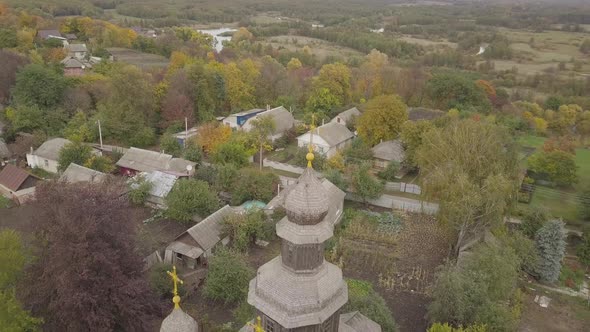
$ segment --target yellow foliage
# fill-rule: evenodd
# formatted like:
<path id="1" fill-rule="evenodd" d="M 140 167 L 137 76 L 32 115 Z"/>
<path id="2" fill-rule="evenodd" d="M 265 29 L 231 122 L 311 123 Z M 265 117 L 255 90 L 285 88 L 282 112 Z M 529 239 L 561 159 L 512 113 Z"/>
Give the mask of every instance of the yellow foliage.
<path id="1" fill-rule="evenodd" d="M 532 120 L 534 116 L 533 115 L 530 111 L 526 111 L 522 113 L 524 114 L 522 115 L 524 119 L 528 120 Z"/>
<path id="2" fill-rule="evenodd" d="M 241 40 L 246 40 L 250 41 L 254 38 L 253 34 L 244 27 L 240 27 L 238 31 L 234 33 L 232 40 L 236 42 L 243 41 Z"/>
<path id="3" fill-rule="evenodd" d="M 203 151 L 209 154 L 215 151 L 216 148 L 221 144 L 226 142 L 230 139 L 232 132 L 231 128 L 229 126 L 221 125 L 215 122 L 212 122 L 201 125 L 198 129 L 197 142 L 203 149 Z"/>
<path id="4" fill-rule="evenodd" d="M 547 121 L 542 118 L 538 117 L 534 117 L 533 120 L 534 127 L 537 133 L 540 134 L 545 134 L 547 129 L 548 125 Z"/>
<path id="5" fill-rule="evenodd" d="M 397 138 L 401 130 L 401 126 L 408 118 L 407 107 L 399 97 L 395 95 L 382 95 L 372 99 L 366 104 L 364 113 L 357 119 L 357 128 L 359 135 L 366 144 L 375 145 L 381 140 L 391 140 Z"/>
<path id="6" fill-rule="evenodd" d="M 454 108 L 452 109 L 450 109 L 447 114 L 448 114 L 449 117 L 457 119 L 458 117 L 459 119 L 460 111 L 458 109 Z"/>
<path id="7" fill-rule="evenodd" d="M 328 159 L 327 161 L 330 168 L 339 170 L 343 172 L 344 172 L 346 167 L 345 166 L 344 159 L 341 153 L 338 150 L 338 152 Z"/>
<path id="8" fill-rule="evenodd" d="M 301 61 L 297 58 L 291 58 L 287 65 L 287 69 L 291 71 L 294 70 L 298 69 L 302 67 L 302 65 Z"/>
<path id="9" fill-rule="evenodd" d="M 33 48 L 34 34 L 34 30 L 25 28 L 21 30 L 17 31 L 17 47 L 19 51 L 24 52 L 25 52 Z"/>
<path id="10" fill-rule="evenodd" d="M 192 58 L 187 54 L 183 52 L 179 51 L 173 51 L 170 57 L 170 61 L 168 69 L 168 74 L 170 74 L 174 72 L 179 69 L 183 68 L 189 64 L 194 62 L 194 59 Z"/>

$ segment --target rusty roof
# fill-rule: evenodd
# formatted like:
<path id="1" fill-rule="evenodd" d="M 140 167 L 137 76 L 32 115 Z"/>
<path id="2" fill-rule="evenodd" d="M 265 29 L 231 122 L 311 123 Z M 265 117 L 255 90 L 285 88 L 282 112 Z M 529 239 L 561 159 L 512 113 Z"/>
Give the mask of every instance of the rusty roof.
<path id="1" fill-rule="evenodd" d="M 12 191 L 17 191 L 30 175 L 30 174 L 23 170 L 9 163 L 0 173 L 0 184 Z"/>

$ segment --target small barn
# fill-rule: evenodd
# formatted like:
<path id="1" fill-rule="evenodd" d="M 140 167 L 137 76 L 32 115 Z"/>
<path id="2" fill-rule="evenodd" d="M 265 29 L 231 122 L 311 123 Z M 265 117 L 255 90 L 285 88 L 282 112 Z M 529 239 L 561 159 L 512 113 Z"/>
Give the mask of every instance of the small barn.
<path id="1" fill-rule="evenodd" d="M 8 163 L 0 172 L 0 194 L 15 200 L 21 203 L 34 196 L 35 188 L 36 185 L 39 180 L 35 177 L 24 170 Z"/>
<path id="2" fill-rule="evenodd" d="M 107 176 L 107 174 L 94 170 L 72 163 L 71 163 L 60 177 L 60 181 L 63 181 L 67 183 L 77 183 L 82 182 L 95 183 L 102 182 Z"/>
<path id="3" fill-rule="evenodd" d="M 245 124 L 247 120 L 255 116 L 260 113 L 265 111 L 265 109 L 252 109 L 250 110 L 244 111 L 237 113 L 232 114 L 223 119 L 223 124 L 228 126 L 235 130 L 240 129 Z"/>
<path id="4" fill-rule="evenodd" d="M 177 176 L 188 176 L 195 170 L 196 163 L 180 158 L 173 158 L 173 156 L 162 152 L 147 150 L 132 147 L 125 152 L 125 154 L 117 161 L 116 165 L 119 169 L 120 174 L 127 176 L 134 176 L 139 173 L 146 172 L 160 171 L 176 175 Z M 191 172 L 187 171 L 190 165 Z"/>
<path id="5" fill-rule="evenodd" d="M 166 206 L 165 200 L 177 181 L 178 177 L 174 175 L 159 171 L 154 171 L 152 172 L 139 174 L 148 182 L 152 184 L 149 194 L 147 198 L 147 203 L 157 208 L 165 208 Z"/>
<path id="6" fill-rule="evenodd" d="M 401 164 L 405 159 L 405 151 L 402 142 L 399 140 L 392 140 L 388 141 L 384 141 L 373 147 L 372 150 L 374 158 L 374 168 L 378 170 L 383 170 L 393 161 Z"/>
<path id="7" fill-rule="evenodd" d="M 164 262 L 185 268 L 194 269 L 207 264 L 208 257 L 212 256 L 214 252 L 214 248 L 220 244 L 225 245 L 229 244 L 229 237 L 222 233 L 223 227 L 223 220 L 236 212 L 230 205 L 226 205 L 189 229 L 180 235 L 171 243 L 165 248 Z"/>
<path id="8" fill-rule="evenodd" d="M 331 122 L 315 129 L 313 135 L 313 149 L 317 152 L 329 158 L 331 157 L 339 151 L 349 145 L 354 137 L 354 135 L 345 125 L 333 122 Z M 311 138 L 311 132 L 307 132 L 297 138 L 299 148 L 300 147 L 306 147 L 310 144 Z"/>
<path id="9" fill-rule="evenodd" d="M 334 117 L 330 122 L 337 123 L 347 126 L 357 118 L 361 115 L 361 112 L 355 107 L 352 108 L 347 110 L 340 113 Z"/>

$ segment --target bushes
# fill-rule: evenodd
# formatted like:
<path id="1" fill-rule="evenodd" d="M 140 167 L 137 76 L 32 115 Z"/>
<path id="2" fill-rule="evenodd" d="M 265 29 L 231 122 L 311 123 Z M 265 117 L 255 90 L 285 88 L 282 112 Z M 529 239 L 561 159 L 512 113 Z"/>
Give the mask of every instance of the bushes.
<path id="1" fill-rule="evenodd" d="M 534 154 L 528 158 L 528 168 L 538 176 L 545 178 L 561 186 L 568 186 L 577 182 L 577 167 L 575 161 L 574 155 L 563 151 L 555 150 L 557 151 L 545 152 L 539 152 Z"/>
<path id="2" fill-rule="evenodd" d="M 250 245 L 260 238 L 269 239 L 273 235 L 274 227 L 273 223 L 268 222 L 266 214 L 262 210 L 257 209 L 251 210 L 244 214 L 235 214 L 230 216 L 223 221 L 224 234 L 229 234 L 234 249 L 243 252 L 247 251 Z"/>
<path id="3" fill-rule="evenodd" d="M 255 273 L 247 264 L 245 257 L 240 254 L 231 251 L 221 247 L 211 259 L 209 265 L 209 269 L 206 282 L 203 289 L 204 296 L 213 300 L 220 300 L 229 303 L 237 303 L 245 300 L 248 292 L 248 287 L 250 279 L 254 277 Z"/>
<path id="4" fill-rule="evenodd" d="M 150 284 L 152 288 L 160 297 L 164 298 L 173 296 L 173 290 L 170 276 L 167 273 L 167 271 L 172 271 L 173 267 L 172 265 L 163 263 L 159 263 L 150 268 L 149 274 L 149 278 Z M 183 284 L 178 284 L 178 291 L 180 296 L 184 296 L 186 294 L 186 290 Z"/>
<path id="5" fill-rule="evenodd" d="M 138 205 L 142 205 L 146 203 L 147 199 L 152 188 L 152 184 L 144 178 L 139 176 L 132 181 L 130 185 L 131 189 L 128 194 L 129 199 L 133 204 Z"/>
<path id="6" fill-rule="evenodd" d="M 395 161 L 391 161 L 386 167 L 386 168 L 378 173 L 378 176 L 382 179 L 388 181 L 395 181 L 397 177 L 395 177 L 398 172 L 400 168 L 400 164 L 399 163 Z"/>
<path id="7" fill-rule="evenodd" d="M 208 183 L 195 179 L 179 179 L 176 183 L 166 198 L 167 209 L 165 213 L 169 217 L 182 222 L 191 222 L 193 215 L 206 216 L 217 210 L 219 206 L 219 202 L 216 196 L 210 189 Z"/>
<path id="8" fill-rule="evenodd" d="M 375 292 L 371 284 L 367 282 L 353 279 L 347 279 L 349 295 L 348 303 L 344 307 L 343 312 L 359 311 L 359 312 L 381 325 L 383 332 L 393 332 L 397 330 L 393 316 L 384 299 L 379 294 Z"/>
<path id="9" fill-rule="evenodd" d="M 235 183 L 232 192 L 232 205 L 238 205 L 249 200 L 259 200 L 265 202 L 269 202 L 275 195 L 275 191 L 279 182 L 278 175 L 268 171 L 246 168 L 239 171 L 237 183 Z"/>

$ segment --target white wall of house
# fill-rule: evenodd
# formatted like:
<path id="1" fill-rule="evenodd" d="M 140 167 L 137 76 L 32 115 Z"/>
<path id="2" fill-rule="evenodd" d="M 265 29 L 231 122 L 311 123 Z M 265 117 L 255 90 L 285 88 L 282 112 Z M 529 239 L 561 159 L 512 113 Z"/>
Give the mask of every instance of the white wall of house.
<path id="1" fill-rule="evenodd" d="M 44 158 L 40 156 L 32 154 L 27 154 L 26 157 L 28 166 L 32 168 L 36 167 L 52 173 L 58 173 L 58 161 Z"/>
<path id="2" fill-rule="evenodd" d="M 351 143 L 351 140 L 344 141 L 339 144 L 335 146 L 331 146 L 323 139 L 319 135 L 314 135 L 313 140 L 313 147 L 315 151 L 329 158 L 336 154 L 339 150 L 343 149 Z M 310 135 L 311 134 L 307 133 L 297 138 L 299 147 L 305 147 L 309 146 Z"/>
<path id="3" fill-rule="evenodd" d="M 223 124 L 231 127 L 232 128 L 237 129 L 241 128 L 238 125 L 236 116 L 231 116 L 231 115 L 223 119 Z"/>

